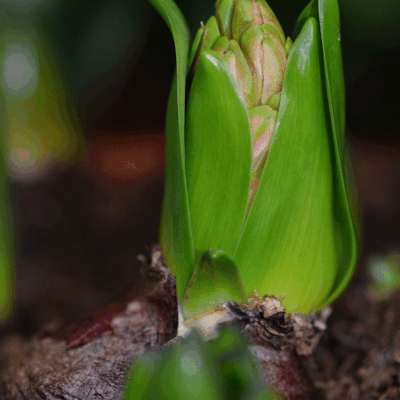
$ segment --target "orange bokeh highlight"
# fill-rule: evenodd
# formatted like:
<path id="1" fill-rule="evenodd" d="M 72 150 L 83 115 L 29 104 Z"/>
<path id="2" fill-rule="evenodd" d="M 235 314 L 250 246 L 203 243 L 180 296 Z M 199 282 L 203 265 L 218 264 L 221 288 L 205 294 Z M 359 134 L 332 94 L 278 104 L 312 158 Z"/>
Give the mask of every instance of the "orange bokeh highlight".
<path id="1" fill-rule="evenodd" d="M 160 132 L 150 132 L 146 131 L 141 134 L 135 132 L 135 136 L 118 136 L 107 134 L 99 136 L 88 142 L 88 153 L 85 162 L 85 166 L 102 183 L 116 185 L 120 187 L 145 184 L 162 178 L 164 167 L 164 138 Z"/>

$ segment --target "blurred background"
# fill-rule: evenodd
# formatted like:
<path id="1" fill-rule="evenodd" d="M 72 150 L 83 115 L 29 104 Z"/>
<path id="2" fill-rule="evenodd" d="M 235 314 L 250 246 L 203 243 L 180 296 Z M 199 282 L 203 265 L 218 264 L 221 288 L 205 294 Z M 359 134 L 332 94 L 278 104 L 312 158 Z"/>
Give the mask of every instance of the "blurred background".
<path id="1" fill-rule="evenodd" d="M 140 282 L 136 256 L 157 240 L 163 181 L 163 141 L 166 106 L 175 60 L 172 38 L 164 22 L 144 0 L 101 0 L 84 2 L 77 0 L 0 0 L 0 38 L 3 74 L 4 107 L 14 123 L 4 123 L 8 171 L 11 184 L 16 243 L 15 299 L 12 314 L 0 328 L 0 335 L 14 331 L 28 337 L 54 318 L 69 319 L 103 305 Z M 348 138 L 352 148 L 354 169 L 363 217 L 363 252 L 361 262 L 371 255 L 385 255 L 400 248 L 400 133 L 397 121 L 400 105 L 400 23 L 400 6 L 397 0 L 341 0 L 341 37 L 346 85 Z M 192 33 L 213 14 L 214 0 L 176 0 L 188 22 Z M 270 0 L 270 4 L 288 36 L 297 17 L 308 0 Z M 27 79 L 23 90 L 14 84 L 20 78 Z M 40 74 L 35 65 L 40 62 Z"/>

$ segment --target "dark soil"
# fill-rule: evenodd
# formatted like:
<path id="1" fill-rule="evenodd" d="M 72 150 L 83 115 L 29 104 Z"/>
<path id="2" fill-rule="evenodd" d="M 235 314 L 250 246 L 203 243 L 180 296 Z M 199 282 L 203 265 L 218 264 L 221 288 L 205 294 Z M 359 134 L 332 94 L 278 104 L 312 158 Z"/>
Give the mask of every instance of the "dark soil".
<path id="1" fill-rule="evenodd" d="M 16 294 L 13 313 L 7 322 L 0 326 L 0 367 L 6 358 L 15 356 L 21 349 L 20 345 L 42 330 L 45 325 L 53 321 L 68 321 L 102 307 L 106 309 L 114 300 L 139 295 L 144 287 L 139 273 L 140 265 L 136 258 L 137 254 L 146 253 L 146 246 L 156 242 L 162 191 L 162 170 L 157 178 L 145 184 L 117 187 L 99 180 L 96 172 L 80 164 L 63 172 L 56 172 L 40 182 L 13 183 L 13 196 L 18 241 L 16 275 Z M 400 249 L 398 230 L 400 219 L 400 145 L 380 146 L 356 142 L 353 145 L 355 174 L 357 179 L 364 218 L 363 250 L 356 275 L 352 283 L 333 306 L 333 312 L 328 321 L 328 327 L 312 355 L 301 359 L 321 399 L 334 400 L 345 399 L 400 399 L 400 293 L 395 293 L 383 302 L 375 298 L 370 288 L 366 267 L 371 256 L 383 255 Z"/>
<path id="2" fill-rule="evenodd" d="M 306 362 L 315 387 L 321 389 L 327 400 L 351 399 L 370 400 L 375 399 L 384 400 L 400 398 L 400 318 L 399 311 L 400 297 L 398 293 L 387 301 L 379 303 L 369 296 L 369 290 L 365 283 L 353 283 L 334 307 L 334 311 L 329 321 L 327 334 L 316 349 L 312 357 L 308 358 Z"/>

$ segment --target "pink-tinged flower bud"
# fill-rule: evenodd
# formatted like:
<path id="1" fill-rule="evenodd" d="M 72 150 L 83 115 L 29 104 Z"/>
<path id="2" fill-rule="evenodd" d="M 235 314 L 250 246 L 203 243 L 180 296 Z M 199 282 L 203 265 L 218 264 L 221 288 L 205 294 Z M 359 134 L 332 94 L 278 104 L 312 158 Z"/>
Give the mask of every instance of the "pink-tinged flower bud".
<path id="1" fill-rule="evenodd" d="M 252 27 L 245 32 L 242 37 L 241 45 L 244 54 L 247 60 L 253 75 L 257 105 L 265 105 L 271 100 L 272 96 L 280 92 L 282 87 L 283 79 L 287 60 L 284 46 L 280 41 L 272 27 L 266 25 Z"/>
<path id="2" fill-rule="evenodd" d="M 277 116 L 277 111 L 266 105 L 262 106 L 254 107 L 249 111 L 250 121 L 250 125 L 252 133 L 253 151 L 252 172 L 255 172 L 263 163 L 266 154 L 269 149 L 271 144 Z"/>
<path id="3" fill-rule="evenodd" d="M 234 40 L 230 40 L 224 36 L 217 40 L 213 46 L 213 50 L 217 51 L 225 62 L 231 75 L 234 79 L 238 87 L 239 95 L 249 108 L 255 106 L 255 94 L 252 73 L 244 55 L 239 45 Z"/>
<path id="4" fill-rule="evenodd" d="M 270 146 L 272 142 L 278 112 L 269 106 L 267 105 L 254 107 L 249 110 L 250 124 L 252 136 L 252 151 L 251 182 L 249 197 L 247 208 L 248 212 L 250 210 L 262 173 Z"/>
<path id="5" fill-rule="evenodd" d="M 237 41 L 241 40 L 243 34 L 250 28 L 254 26 L 267 24 L 274 28 L 283 44 L 285 40 L 284 33 L 275 15 L 267 3 L 263 0 L 236 0 L 232 18 L 232 38 Z"/>
<path id="6" fill-rule="evenodd" d="M 209 19 L 204 29 L 203 37 L 197 55 L 197 61 L 202 51 L 206 49 L 211 49 L 219 53 L 237 86 L 237 94 L 246 104 L 249 114 L 250 123 L 253 146 L 252 155 L 252 186 L 250 192 L 250 200 L 254 197 L 266 158 L 271 144 L 277 116 L 280 104 L 280 95 L 283 83 L 289 51 L 292 44 L 291 38 L 286 39 L 282 29 L 275 15 L 267 3 L 263 0 L 218 0 L 216 6 L 216 16 Z M 194 64 L 197 71 L 198 61 Z"/>

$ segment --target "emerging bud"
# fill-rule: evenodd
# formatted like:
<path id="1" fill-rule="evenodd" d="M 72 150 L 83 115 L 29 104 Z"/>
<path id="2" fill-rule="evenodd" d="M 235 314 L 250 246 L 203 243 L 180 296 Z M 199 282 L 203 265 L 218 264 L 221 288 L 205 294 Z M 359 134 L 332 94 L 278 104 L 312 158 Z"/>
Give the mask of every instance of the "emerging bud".
<path id="1" fill-rule="evenodd" d="M 198 69 L 200 54 L 208 48 L 218 52 L 226 65 L 237 86 L 238 95 L 246 104 L 249 114 L 253 146 L 252 163 L 252 181 L 250 199 L 254 196 L 266 157 L 271 144 L 277 114 L 279 110 L 280 96 L 289 52 L 292 42 L 289 37 L 285 42 L 284 33 L 275 15 L 267 3 L 263 0 L 218 0 L 216 6 L 216 16 L 209 19 L 205 27 L 194 68 L 194 72 Z"/>
<path id="2" fill-rule="evenodd" d="M 250 121 L 250 126 L 252 134 L 252 150 L 251 183 L 249 197 L 247 207 L 247 215 L 250 210 L 259 184 L 267 156 L 268 150 L 271 144 L 278 112 L 269 106 L 267 105 L 254 107 L 249 111 Z"/>
<path id="3" fill-rule="evenodd" d="M 244 33 L 250 28 L 254 26 L 266 24 L 274 28 L 283 44 L 284 42 L 284 33 L 275 15 L 267 3 L 263 0 L 237 0 L 235 4 L 231 25 L 232 38 L 238 41 L 240 41 Z M 220 20 L 218 14 L 216 19 Z"/>
<path id="4" fill-rule="evenodd" d="M 241 49 L 237 42 L 233 40 L 230 40 L 225 36 L 218 39 L 212 49 L 219 53 L 227 66 L 230 73 L 238 86 L 239 95 L 249 108 L 256 104 L 255 93 L 253 79 L 251 70 Z"/>
<path id="5" fill-rule="evenodd" d="M 256 105 L 267 105 L 273 96 L 281 91 L 287 58 L 284 46 L 276 35 L 276 31 L 268 25 L 255 26 L 250 28 L 243 34 L 241 42 L 242 48 L 248 62 L 253 75 L 256 97 Z"/>
<path id="6" fill-rule="evenodd" d="M 253 108 L 249 111 L 250 121 L 250 125 L 252 133 L 253 149 L 253 156 L 251 172 L 255 173 L 265 162 L 266 150 L 270 147 L 277 116 L 277 112 L 267 105 L 259 106 Z"/>

